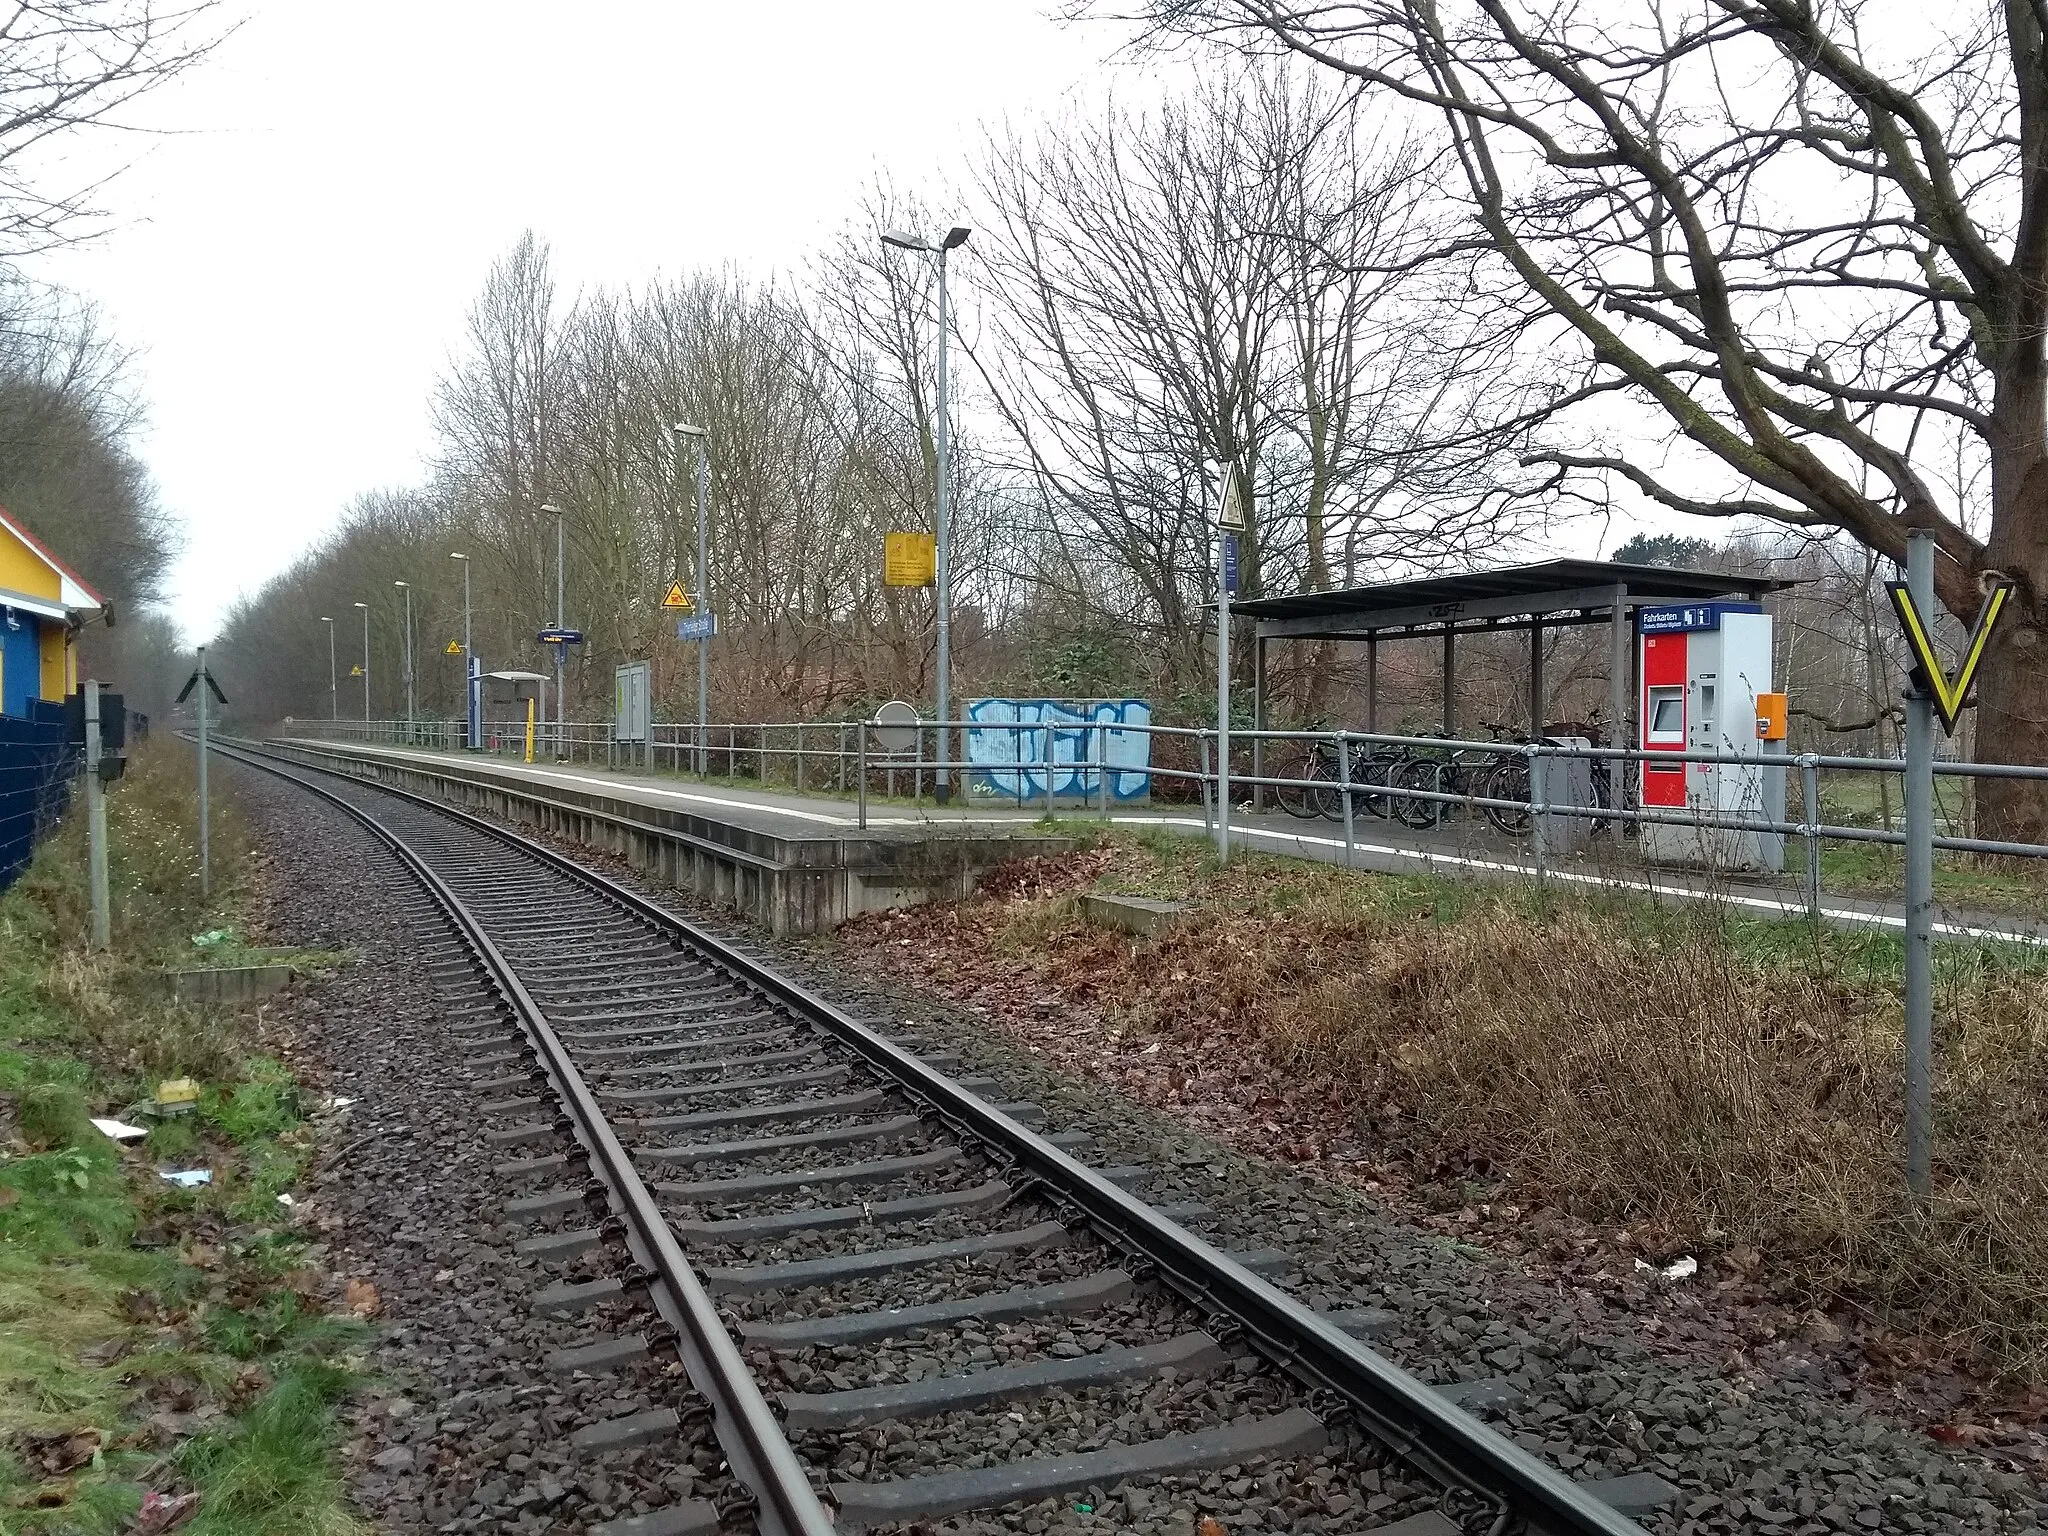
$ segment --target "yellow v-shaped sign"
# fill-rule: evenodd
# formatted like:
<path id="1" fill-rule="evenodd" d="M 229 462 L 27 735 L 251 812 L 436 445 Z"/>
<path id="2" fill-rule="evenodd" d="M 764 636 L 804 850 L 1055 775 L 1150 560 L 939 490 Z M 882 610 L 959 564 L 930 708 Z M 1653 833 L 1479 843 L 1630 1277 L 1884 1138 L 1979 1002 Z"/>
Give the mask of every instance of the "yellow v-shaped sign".
<path id="1" fill-rule="evenodd" d="M 1931 625 L 1919 612 L 1904 582 L 1888 581 L 1886 587 L 1900 621 L 1920 681 L 1932 698 L 1946 732 L 1952 735 L 1969 694 L 1991 632 L 2011 590 L 2011 583 L 2001 580 L 1989 589 L 1968 637 L 1955 677 L 1951 680 L 1935 653 Z"/>

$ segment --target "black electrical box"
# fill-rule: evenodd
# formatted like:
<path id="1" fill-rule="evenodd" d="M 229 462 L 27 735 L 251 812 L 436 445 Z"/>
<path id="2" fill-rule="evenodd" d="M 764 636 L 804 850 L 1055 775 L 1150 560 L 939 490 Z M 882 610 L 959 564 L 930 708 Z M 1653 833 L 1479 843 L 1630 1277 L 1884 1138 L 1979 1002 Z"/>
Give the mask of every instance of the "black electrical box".
<path id="1" fill-rule="evenodd" d="M 126 713 L 123 694 L 102 689 L 99 698 L 101 749 L 103 756 L 112 756 L 126 752 Z M 85 704 L 83 689 L 68 696 L 65 701 L 66 740 L 73 745 L 83 746 L 86 738 Z"/>

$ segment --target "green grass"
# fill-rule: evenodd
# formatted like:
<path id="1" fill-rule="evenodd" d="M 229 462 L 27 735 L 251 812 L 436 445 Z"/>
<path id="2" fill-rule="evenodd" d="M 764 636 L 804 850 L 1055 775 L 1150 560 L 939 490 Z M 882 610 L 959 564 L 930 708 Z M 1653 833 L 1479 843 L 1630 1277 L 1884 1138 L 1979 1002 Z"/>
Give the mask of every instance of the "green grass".
<path id="1" fill-rule="evenodd" d="M 240 882 L 242 838 L 231 814 L 216 815 L 216 902 L 198 899 L 188 755 L 178 743 L 141 753 L 109 800 L 116 943 L 108 953 L 85 951 L 83 856 L 76 821 L 62 828 L 0 902 L 0 1091 L 13 1098 L 13 1143 L 0 1153 L 0 1532 L 8 1536 L 95 1536 L 123 1531 L 150 1483 L 201 1493 L 201 1514 L 180 1530 L 267 1536 L 363 1531 L 346 1510 L 335 1454 L 334 1404 L 350 1380 L 340 1361 L 361 1341 L 361 1326 L 325 1316 L 291 1284 L 308 1253 L 276 1198 L 300 1180 L 313 1144 L 286 1066 L 259 1051 L 250 1017 L 171 1005 L 160 972 L 191 953 L 190 935 L 230 927 L 248 892 Z M 183 1406 L 210 1401 L 229 1411 L 218 1430 L 162 1459 L 134 1441 L 135 1426 L 167 1396 Z M 145 1141 L 121 1149 L 90 1125 L 93 1114 L 144 1121 L 158 1080 L 186 1074 L 205 1085 L 195 1112 L 155 1123 Z M 184 1192 L 158 1179 L 158 1166 L 213 1168 L 212 1186 Z M 98 1447 L 81 1465 L 47 1469 L 48 1443 Z"/>
<path id="2" fill-rule="evenodd" d="M 290 1365 L 230 1428 L 193 1439 L 178 1454 L 179 1468 L 203 1494 L 199 1515 L 183 1529 L 190 1536 L 354 1536 L 369 1529 L 349 1511 L 334 1455 L 338 1440 L 332 1409 L 350 1390 L 348 1373 L 331 1365 L 310 1361 Z"/>

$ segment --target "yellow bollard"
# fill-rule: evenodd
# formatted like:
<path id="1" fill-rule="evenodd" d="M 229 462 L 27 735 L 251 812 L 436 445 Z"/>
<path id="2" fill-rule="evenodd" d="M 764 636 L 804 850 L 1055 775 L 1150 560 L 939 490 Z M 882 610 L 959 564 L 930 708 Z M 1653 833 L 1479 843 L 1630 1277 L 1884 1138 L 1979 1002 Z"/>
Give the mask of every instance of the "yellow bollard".
<path id="1" fill-rule="evenodd" d="M 533 761 L 535 733 L 535 700 L 529 697 L 527 704 L 525 735 L 525 762 L 530 765 Z"/>

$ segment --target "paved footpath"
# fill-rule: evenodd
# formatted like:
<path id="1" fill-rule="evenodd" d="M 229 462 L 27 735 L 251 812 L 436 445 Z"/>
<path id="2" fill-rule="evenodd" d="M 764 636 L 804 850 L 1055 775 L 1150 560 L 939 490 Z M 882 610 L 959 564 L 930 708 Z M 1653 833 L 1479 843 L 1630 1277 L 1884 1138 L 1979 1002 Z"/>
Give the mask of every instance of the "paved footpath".
<path id="1" fill-rule="evenodd" d="M 479 766 L 532 781 L 599 790 L 639 804 L 692 811 L 764 832 L 787 835 L 844 833 L 862 828 L 853 800 L 690 780 L 667 773 L 619 770 L 577 763 L 524 764 L 504 757 L 295 738 L 294 744 L 309 747 L 336 745 L 383 756 Z M 1428 835 L 1364 814 L 1356 816 L 1349 848 L 1341 824 L 1237 808 L 1231 815 L 1233 845 L 1383 873 L 1462 873 L 1491 878 L 1530 878 L 1530 848 L 1466 823 Z M 1768 917 L 1803 917 L 1807 908 L 1797 874 L 1773 882 L 1644 866 L 1636 860 L 1596 856 L 1552 860 L 1545 877 L 1560 884 L 1634 890 L 1674 900 L 1714 902 Z M 865 829 L 891 836 L 948 836 L 975 829 L 1032 825 L 1044 811 L 1005 803 L 945 806 L 874 800 L 869 805 Z M 2006 914 L 1936 908 L 1936 937 L 2048 942 L 2048 921 Z M 1823 893 L 1821 915 L 1834 926 L 1903 930 L 1903 902 L 1895 898 Z M 1166 806 L 1114 808 L 1105 820 L 1114 825 L 1209 839 L 1214 833 L 1201 807 Z M 1062 805 L 1064 819 L 1104 820 L 1099 810 Z"/>

